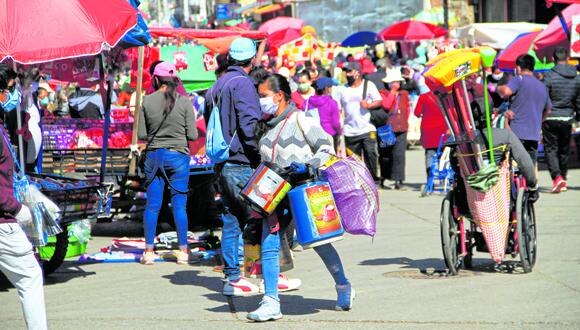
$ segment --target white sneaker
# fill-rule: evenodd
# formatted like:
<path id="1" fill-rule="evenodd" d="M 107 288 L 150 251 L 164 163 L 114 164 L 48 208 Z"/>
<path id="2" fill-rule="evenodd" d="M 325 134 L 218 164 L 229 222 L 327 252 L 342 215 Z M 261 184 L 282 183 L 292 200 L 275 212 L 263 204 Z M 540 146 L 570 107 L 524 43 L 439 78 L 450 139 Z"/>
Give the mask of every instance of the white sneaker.
<path id="1" fill-rule="evenodd" d="M 278 280 L 278 291 L 281 292 L 285 292 L 289 291 L 296 290 L 300 287 L 302 283 L 300 279 L 296 278 L 290 279 L 283 274 L 280 274 Z M 259 287 L 260 293 L 264 293 L 265 291 L 264 281 L 262 280 Z"/>
<path id="2" fill-rule="evenodd" d="M 241 278 L 236 281 L 227 281 L 224 285 L 223 291 L 223 295 L 228 296 L 248 296 L 256 294 L 259 292 L 259 288 L 242 276 Z"/>
<path id="3" fill-rule="evenodd" d="M 273 298 L 268 296 L 264 296 L 261 302 L 259 308 L 252 312 L 247 314 L 247 319 L 252 320 L 258 322 L 264 322 L 268 321 L 281 319 L 283 316 L 280 310 L 280 302 Z"/>

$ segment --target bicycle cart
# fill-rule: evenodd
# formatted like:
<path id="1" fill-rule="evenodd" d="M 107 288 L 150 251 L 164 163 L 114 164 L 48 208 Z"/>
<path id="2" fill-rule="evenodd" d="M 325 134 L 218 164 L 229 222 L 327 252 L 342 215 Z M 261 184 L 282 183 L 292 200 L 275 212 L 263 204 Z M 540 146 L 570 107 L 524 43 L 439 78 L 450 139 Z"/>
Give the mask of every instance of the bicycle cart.
<path id="1" fill-rule="evenodd" d="M 506 255 L 519 256 L 524 273 L 531 272 L 536 260 L 537 253 L 535 212 L 525 180 L 514 165 L 508 145 L 493 146 L 487 90 L 483 90 L 483 101 L 485 105 L 486 132 L 485 137 L 477 130 L 472 109 L 479 104 L 474 104 L 475 95 L 468 90 L 465 80 L 491 66 L 495 55 L 494 51 L 485 47 L 458 51 L 440 56 L 430 62 L 430 67 L 425 74 L 426 82 L 435 93 L 440 101 L 440 106 L 454 142 L 446 144 L 452 148 L 451 163 L 455 173 L 454 182 L 452 188 L 443 199 L 440 216 L 440 230 L 443 256 L 450 274 L 456 275 L 462 265 L 469 269 L 472 265 L 473 248 L 480 252 L 489 252 L 496 265 L 500 265 Z"/>

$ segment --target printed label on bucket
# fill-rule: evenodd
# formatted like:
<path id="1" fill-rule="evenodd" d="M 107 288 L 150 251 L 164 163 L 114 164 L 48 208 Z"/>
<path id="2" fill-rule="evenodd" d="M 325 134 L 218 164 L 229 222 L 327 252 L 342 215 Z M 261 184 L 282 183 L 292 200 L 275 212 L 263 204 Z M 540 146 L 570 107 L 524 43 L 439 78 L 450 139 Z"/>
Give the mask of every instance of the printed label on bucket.
<path id="1" fill-rule="evenodd" d="M 246 191 L 242 191 L 248 198 L 262 208 L 266 213 L 271 214 L 277 206 L 283 199 L 290 190 L 291 188 L 290 184 L 275 172 L 267 167 L 263 166 L 260 170 L 258 175 L 249 179 L 253 182 Z"/>
<path id="2" fill-rule="evenodd" d="M 319 235 L 324 235 L 341 229 L 341 224 L 339 215 L 329 185 L 318 185 L 318 186 L 307 188 L 306 193 L 310 205 L 310 209 L 315 220 L 315 225 Z"/>

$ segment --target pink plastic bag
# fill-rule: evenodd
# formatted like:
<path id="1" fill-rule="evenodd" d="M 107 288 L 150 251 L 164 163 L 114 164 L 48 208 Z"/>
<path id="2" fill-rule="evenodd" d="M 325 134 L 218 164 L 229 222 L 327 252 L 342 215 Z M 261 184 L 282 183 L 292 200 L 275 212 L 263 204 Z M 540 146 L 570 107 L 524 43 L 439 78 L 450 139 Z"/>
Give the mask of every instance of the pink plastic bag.
<path id="1" fill-rule="evenodd" d="M 322 178 L 328 181 L 331 187 L 336 204 L 341 217 L 344 228 L 349 234 L 374 236 L 376 232 L 376 217 L 380 208 L 380 204 L 377 190 L 372 176 L 366 167 L 363 161 L 355 155 L 352 155 L 347 158 L 340 159 L 322 171 Z"/>

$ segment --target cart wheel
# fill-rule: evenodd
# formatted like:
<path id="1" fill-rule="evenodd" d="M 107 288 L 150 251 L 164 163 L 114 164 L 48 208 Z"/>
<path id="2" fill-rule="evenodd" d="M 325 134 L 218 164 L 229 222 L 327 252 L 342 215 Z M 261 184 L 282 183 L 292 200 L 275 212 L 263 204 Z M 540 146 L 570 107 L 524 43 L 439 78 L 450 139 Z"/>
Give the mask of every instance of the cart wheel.
<path id="1" fill-rule="evenodd" d="M 518 192 L 516 203 L 517 221 L 517 237 L 518 251 L 520 255 L 521 262 L 525 273 L 531 272 L 536 262 L 537 250 L 537 244 L 535 212 L 533 204 L 528 201 L 528 197 L 523 188 L 520 188 Z"/>
<path id="2" fill-rule="evenodd" d="M 44 275 L 46 276 L 52 273 L 61 266 L 65 258 L 67 252 L 68 246 L 68 231 L 67 227 L 63 225 L 63 231 L 55 236 L 56 240 L 54 254 L 48 259 L 41 259 L 41 264 L 43 271 Z"/>
<path id="3" fill-rule="evenodd" d="M 457 250 L 459 243 L 459 238 L 456 221 L 453 216 L 452 207 L 452 194 L 450 191 L 443 200 L 442 204 L 440 220 L 441 240 L 444 259 L 450 274 L 457 275 L 461 261 L 459 259 L 459 254 Z"/>

